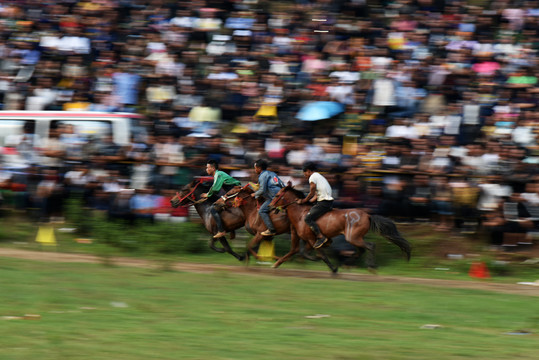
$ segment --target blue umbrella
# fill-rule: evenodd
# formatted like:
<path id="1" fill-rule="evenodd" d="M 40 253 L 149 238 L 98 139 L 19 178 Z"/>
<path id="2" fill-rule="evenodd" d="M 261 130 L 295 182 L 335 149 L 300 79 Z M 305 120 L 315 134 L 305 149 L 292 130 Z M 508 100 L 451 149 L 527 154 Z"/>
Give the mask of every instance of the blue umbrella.
<path id="1" fill-rule="evenodd" d="M 303 121 L 314 121 L 326 119 L 330 118 L 334 116 L 343 112 L 345 108 L 343 104 L 337 102 L 329 101 L 318 101 L 309 103 L 302 107 L 298 113 L 296 114 L 296 118 Z"/>

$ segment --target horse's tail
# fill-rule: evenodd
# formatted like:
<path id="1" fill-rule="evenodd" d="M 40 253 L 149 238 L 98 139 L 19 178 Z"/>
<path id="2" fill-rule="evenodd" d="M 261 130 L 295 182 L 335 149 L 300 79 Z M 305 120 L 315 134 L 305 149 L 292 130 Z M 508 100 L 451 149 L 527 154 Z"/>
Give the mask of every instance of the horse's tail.
<path id="1" fill-rule="evenodd" d="M 411 246 L 409 242 L 401 236 L 393 221 L 385 217 L 377 215 L 370 215 L 370 230 L 378 233 L 386 238 L 399 247 L 402 251 L 406 253 L 408 260 L 410 260 L 411 254 Z"/>

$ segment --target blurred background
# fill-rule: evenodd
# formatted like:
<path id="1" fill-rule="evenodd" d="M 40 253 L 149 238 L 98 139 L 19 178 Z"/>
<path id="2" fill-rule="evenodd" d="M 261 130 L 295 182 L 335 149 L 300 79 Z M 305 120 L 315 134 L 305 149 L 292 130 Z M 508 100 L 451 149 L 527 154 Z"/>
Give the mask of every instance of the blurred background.
<path id="1" fill-rule="evenodd" d="M 539 234 L 539 184 L 537 135 L 539 130 L 538 46 L 539 1 L 348 0 L 320 1 L 209 0 L 181 1 L 151 0 L 43 1 L 5 0 L 0 5 L 0 140 L 1 149 L 0 198 L 4 218 L 14 211 L 35 222 L 64 222 L 69 208 L 82 208 L 133 224 L 141 223 L 195 221 L 186 208 L 171 209 L 168 200 L 194 177 L 203 174 L 207 159 L 217 160 L 223 170 L 244 182 L 257 180 L 251 166 L 259 158 L 270 159 L 270 169 L 300 187 L 305 186 L 300 169 L 306 160 L 315 161 L 332 185 L 338 207 L 357 207 L 394 219 L 399 225 L 421 223 L 443 236 L 468 236 L 497 251 L 530 251 Z M 132 123 L 118 128 L 104 115 L 120 112 Z M 41 111 L 55 111 L 45 126 L 40 125 Z M 118 131 L 128 138 L 118 142 Z"/>

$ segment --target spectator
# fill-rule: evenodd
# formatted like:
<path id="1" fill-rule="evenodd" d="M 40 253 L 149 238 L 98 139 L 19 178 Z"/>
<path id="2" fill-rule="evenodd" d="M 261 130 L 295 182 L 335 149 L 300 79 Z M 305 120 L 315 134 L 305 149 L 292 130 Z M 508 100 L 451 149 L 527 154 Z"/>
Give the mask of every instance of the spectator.
<path id="1" fill-rule="evenodd" d="M 153 223 L 154 219 L 154 214 L 155 210 L 158 206 L 158 197 L 154 194 L 154 190 L 150 185 L 146 188 L 136 189 L 134 194 L 129 200 L 129 207 L 131 210 L 134 217 L 134 220 L 139 222 L 144 221 L 148 222 Z"/>
<path id="2" fill-rule="evenodd" d="M 80 161 L 89 161 L 88 175 L 69 174 L 73 182 L 86 183 L 86 190 L 97 208 L 107 208 L 107 196 L 102 181 L 112 170 L 120 179 L 129 175 L 132 187 L 144 188 L 155 180 L 168 188 L 187 181 L 196 165 L 205 156 L 223 160 L 222 165 L 236 165 L 240 174 L 261 156 L 272 156 L 285 170 L 308 160 L 321 162 L 325 168 L 341 171 L 351 200 L 357 175 L 378 192 L 383 181 L 384 202 L 378 211 L 389 213 L 388 204 L 403 206 L 391 214 L 407 213 L 411 196 L 414 211 L 419 211 L 417 184 L 407 190 L 406 183 L 416 170 L 428 175 L 459 174 L 457 180 L 449 181 L 457 224 L 479 208 L 485 215 L 497 208 L 500 198 L 509 196 L 505 182 L 511 182 L 511 192 L 520 193 L 538 171 L 536 165 L 537 115 L 536 8 L 507 6 L 502 2 L 470 7 L 453 4 L 396 3 L 387 5 L 384 13 L 355 1 L 333 2 L 322 1 L 266 8 L 265 2 L 198 2 L 191 4 L 158 5 L 145 0 L 49 4 L 46 10 L 31 2 L 1 7 L 0 68 L 0 104 L 4 110 L 56 110 L 133 111 L 147 116 L 148 138 L 136 138 L 125 150 L 106 140 L 104 144 L 91 137 L 76 135 L 61 120 L 55 124 L 49 140 L 33 138 L 30 127 L 22 134 L 9 134 L 4 144 L 3 164 L 24 168 L 41 162 L 63 171 L 75 168 Z M 315 100 L 334 100 L 347 105 L 344 114 L 318 124 L 307 124 L 294 118 L 301 104 Z M 16 182 L 36 188 L 35 174 Z M 404 173 L 398 176 L 380 175 L 388 170 Z M 185 161 L 169 161 L 182 154 Z M 478 183 L 466 180 L 467 176 L 477 177 Z M 272 117 L 259 116 L 270 109 Z M 448 195 L 445 183 L 440 193 Z M 481 190 L 479 204 L 473 203 Z M 167 141 L 153 139 L 166 135 Z M 312 22 L 319 17 L 326 22 Z M 431 197 L 426 208 L 434 204 Z"/>
<path id="3" fill-rule="evenodd" d="M 453 203 L 452 190 L 448 182 L 447 177 L 443 176 L 435 178 L 435 184 L 432 195 L 433 199 L 434 210 L 438 215 L 438 225 L 435 229 L 442 231 L 448 231 L 452 229 L 453 225 L 453 217 L 454 213 L 453 208 Z"/>
<path id="4" fill-rule="evenodd" d="M 519 193 L 512 193 L 510 197 L 503 198 L 498 208 L 489 214 L 483 225 L 488 229 L 490 236 L 490 245 L 512 247 L 517 246 L 519 242 L 523 242 L 526 237 L 526 232 L 533 228 L 533 222 L 530 214 L 521 200 Z"/>
<path id="5" fill-rule="evenodd" d="M 117 70 L 112 76 L 114 87 L 113 96 L 117 97 L 118 101 L 123 107 L 131 105 L 138 105 L 139 87 L 141 79 L 139 75 L 133 72 L 133 66 L 127 60 L 119 63 Z"/>
<path id="6" fill-rule="evenodd" d="M 419 220 L 424 221 L 430 219 L 431 213 L 432 188 L 429 182 L 430 180 L 427 175 L 414 175 L 413 181 L 405 191 L 409 194 L 408 196 L 410 203 L 412 216 L 414 220 Z"/>
<path id="7" fill-rule="evenodd" d="M 40 221 L 45 222 L 55 220 L 52 218 L 61 218 L 63 211 L 63 189 L 60 183 L 57 170 L 51 169 L 46 169 L 44 172 L 43 178 L 37 185 L 35 196 L 35 203 L 39 209 Z"/>

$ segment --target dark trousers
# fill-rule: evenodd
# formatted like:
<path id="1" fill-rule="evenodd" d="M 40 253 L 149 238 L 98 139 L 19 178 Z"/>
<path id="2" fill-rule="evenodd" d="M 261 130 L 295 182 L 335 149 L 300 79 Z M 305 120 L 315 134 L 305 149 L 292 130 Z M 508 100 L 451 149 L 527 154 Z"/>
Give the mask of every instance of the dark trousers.
<path id="1" fill-rule="evenodd" d="M 212 216 L 215 221 L 217 226 L 218 232 L 223 232 L 224 230 L 224 228 L 218 208 L 215 204 L 213 204 L 210 209 L 210 212 Z"/>
<path id="2" fill-rule="evenodd" d="M 316 234 L 317 238 L 321 236 L 320 230 L 317 224 L 316 225 L 316 220 L 326 213 L 332 209 L 333 205 L 333 200 L 325 200 L 323 201 L 317 201 L 310 210 L 305 217 L 305 221 L 312 231 Z"/>
<path id="3" fill-rule="evenodd" d="M 210 207 L 210 212 L 217 225 L 218 232 L 223 232 L 225 231 L 223 223 L 220 215 L 220 211 L 222 211 L 222 207 L 216 206 L 214 201 L 214 204 Z M 229 185 L 223 184 L 222 189 L 219 193 L 220 194 L 228 192 L 228 191 L 234 187 L 234 185 Z"/>
<path id="4" fill-rule="evenodd" d="M 267 199 L 261 206 L 259 210 L 259 215 L 265 224 L 268 230 L 272 231 L 270 232 L 275 232 L 275 228 L 272 222 L 269 214 L 270 212 L 270 206 L 269 206 L 272 200 L 273 199 Z"/>

